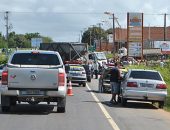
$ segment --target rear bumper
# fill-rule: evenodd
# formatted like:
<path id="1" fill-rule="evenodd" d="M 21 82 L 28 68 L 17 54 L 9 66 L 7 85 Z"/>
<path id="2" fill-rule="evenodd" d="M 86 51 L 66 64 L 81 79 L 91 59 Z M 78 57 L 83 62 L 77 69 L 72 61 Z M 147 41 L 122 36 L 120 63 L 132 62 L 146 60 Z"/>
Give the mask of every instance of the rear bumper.
<path id="1" fill-rule="evenodd" d="M 156 92 L 139 91 L 125 90 L 122 94 L 124 98 L 128 99 L 129 100 L 135 100 L 150 101 L 165 101 L 167 94 L 167 92 L 166 91 Z"/>
<path id="2" fill-rule="evenodd" d="M 43 89 L 42 91 L 44 91 L 44 94 L 42 95 L 24 95 L 26 94 L 22 95 L 21 92 L 23 90 L 7 90 L 9 89 L 5 86 L 2 86 L 0 87 L 1 95 L 11 96 L 24 97 L 65 97 L 66 95 L 67 87 L 60 87 L 59 86 L 58 91 L 50 90 L 52 91 L 46 90 Z M 40 88 L 39 90 L 41 90 Z"/>
<path id="3" fill-rule="evenodd" d="M 85 78 L 77 78 L 73 77 L 75 78 L 71 78 L 71 82 L 74 83 L 78 83 L 87 82 L 87 79 Z"/>

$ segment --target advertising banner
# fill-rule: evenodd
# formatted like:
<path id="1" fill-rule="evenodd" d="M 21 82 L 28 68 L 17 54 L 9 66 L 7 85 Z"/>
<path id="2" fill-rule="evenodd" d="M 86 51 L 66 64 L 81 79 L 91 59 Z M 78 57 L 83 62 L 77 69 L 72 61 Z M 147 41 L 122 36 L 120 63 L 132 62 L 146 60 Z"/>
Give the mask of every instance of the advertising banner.
<path id="1" fill-rule="evenodd" d="M 143 53 L 142 50 L 143 52 L 143 13 L 128 13 L 127 22 L 128 22 L 127 26 L 128 30 L 128 56 L 142 57 Z"/>
<path id="2" fill-rule="evenodd" d="M 31 38 L 31 47 L 36 48 L 40 47 L 40 43 L 44 42 L 43 41 L 42 38 Z"/>
<path id="3" fill-rule="evenodd" d="M 160 48 L 162 52 L 162 54 L 170 54 L 170 41 L 154 41 L 154 48 Z"/>

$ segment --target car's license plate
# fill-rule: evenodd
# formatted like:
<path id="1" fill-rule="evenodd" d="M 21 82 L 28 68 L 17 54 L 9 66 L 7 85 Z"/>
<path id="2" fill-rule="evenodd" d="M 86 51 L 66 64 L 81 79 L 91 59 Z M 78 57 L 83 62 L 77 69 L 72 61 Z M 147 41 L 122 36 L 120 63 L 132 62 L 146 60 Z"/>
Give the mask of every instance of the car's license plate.
<path id="1" fill-rule="evenodd" d="M 44 91 L 36 90 L 23 90 L 22 92 L 21 90 L 21 95 L 44 95 Z"/>
<path id="2" fill-rule="evenodd" d="M 151 88 L 155 85 L 153 84 L 140 83 L 140 86 L 143 87 L 147 87 Z"/>

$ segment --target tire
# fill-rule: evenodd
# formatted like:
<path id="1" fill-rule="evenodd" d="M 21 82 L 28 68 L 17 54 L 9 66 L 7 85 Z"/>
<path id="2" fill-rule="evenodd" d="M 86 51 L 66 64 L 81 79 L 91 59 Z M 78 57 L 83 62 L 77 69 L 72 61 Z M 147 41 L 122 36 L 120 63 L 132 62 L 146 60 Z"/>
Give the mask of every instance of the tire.
<path id="1" fill-rule="evenodd" d="M 1 106 L 1 111 L 4 112 L 9 112 L 10 110 L 10 106 Z"/>
<path id="2" fill-rule="evenodd" d="M 90 82 L 91 82 L 91 78 L 87 78 L 87 81 Z"/>
<path id="3" fill-rule="evenodd" d="M 121 100 L 121 104 L 122 106 L 126 106 L 127 102 L 127 99 L 126 99 L 122 97 Z"/>
<path id="4" fill-rule="evenodd" d="M 83 87 L 86 87 L 86 83 L 83 83 Z"/>
<path id="5" fill-rule="evenodd" d="M 159 103 L 158 101 L 158 106 L 161 110 L 164 106 L 164 101 L 160 101 Z"/>
<path id="6" fill-rule="evenodd" d="M 11 100 L 10 102 L 10 97 L 2 95 L 1 96 L 1 111 L 4 112 L 9 112 L 10 110 Z"/>
<path id="7" fill-rule="evenodd" d="M 10 105 L 15 106 L 16 104 L 16 98 L 15 97 L 11 97 L 10 100 Z"/>
<path id="8" fill-rule="evenodd" d="M 58 107 L 57 110 L 58 113 L 65 113 L 65 107 Z"/>
<path id="9" fill-rule="evenodd" d="M 57 112 L 60 113 L 65 113 L 66 109 L 65 110 L 66 102 L 66 97 L 64 98 L 60 98 L 58 99 L 57 108 Z"/>

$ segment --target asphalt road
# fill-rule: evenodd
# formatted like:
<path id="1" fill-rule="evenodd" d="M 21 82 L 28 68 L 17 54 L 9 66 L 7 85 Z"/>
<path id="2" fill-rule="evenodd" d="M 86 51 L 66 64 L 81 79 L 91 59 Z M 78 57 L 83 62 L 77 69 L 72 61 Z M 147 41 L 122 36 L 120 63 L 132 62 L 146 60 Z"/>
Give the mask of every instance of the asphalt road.
<path id="1" fill-rule="evenodd" d="M 67 96 L 67 100 L 66 113 L 56 113 L 56 104 L 52 103 L 50 106 L 43 103 L 34 106 L 27 104 L 19 104 L 12 108 L 11 112 L 7 113 L 2 113 L 0 110 L 0 130 L 15 130 L 13 129 L 20 130 L 120 130 L 170 130 L 170 113 L 164 111 L 160 109 L 158 109 L 152 105 L 148 103 L 138 103 L 134 102 L 128 103 L 126 108 L 119 105 L 112 105 L 108 102 L 112 96 L 109 94 L 98 93 L 97 89 L 98 83 L 96 79 L 93 79 L 91 83 L 88 83 L 87 87 L 80 87 L 73 84 L 73 90 L 74 96 Z"/>

